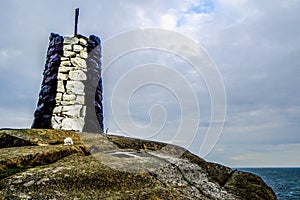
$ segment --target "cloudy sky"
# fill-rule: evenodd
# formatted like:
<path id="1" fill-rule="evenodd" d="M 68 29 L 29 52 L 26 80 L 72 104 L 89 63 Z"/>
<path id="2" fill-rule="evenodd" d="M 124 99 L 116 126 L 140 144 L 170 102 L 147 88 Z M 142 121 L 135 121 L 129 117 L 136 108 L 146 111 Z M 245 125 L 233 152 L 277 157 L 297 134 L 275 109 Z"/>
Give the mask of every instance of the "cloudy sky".
<path id="1" fill-rule="evenodd" d="M 300 94 L 299 89 L 300 77 L 300 0 L 294 0 L 171 0 L 154 0 L 150 1 L 126 0 L 107 1 L 103 0 L 72 0 L 39 1 L 3 0 L 0 9 L 0 23 L 1 27 L 0 42 L 0 89 L 1 93 L 0 106 L 0 128 L 30 128 L 41 83 L 49 34 L 54 32 L 67 36 L 73 34 L 74 8 L 80 7 L 79 32 L 84 35 L 94 34 L 101 37 L 105 47 L 115 38 L 120 38 L 124 33 L 142 28 L 156 28 L 183 36 L 199 46 L 207 62 L 215 66 L 219 77 L 199 75 L 187 60 L 181 57 L 182 50 L 178 54 L 158 49 L 145 49 L 129 52 L 115 60 L 103 73 L 105 96 L 105 125 L 112 133 L 125 134 L 130 136 L 172 142 L 186 147 L 194 153 L 201 155 L 201 147 L 209 129 L 222 125 L 222 120 L 212 121 L 212 108 L 219 109 L 217 105 L 212 105 L 212 95 L 215 90 L 226 91 L 226 117 L 223 130 L 209 154 L 205 155 L 206 160 L 233 166 L 300 166 L 300 123 Z M 216 85 L 211 92 L 206 84 L 209 80 L 213 82 L 221 81 L 224 85 Z M 119 48 L 117 44 L 103 49 L 103 53 Z M 177 131 L 182 128 L 186 135 L 176 135 Z M 131 119 L 126 118 L 127 110 Z M 174 41 L 180 44 L 184 41 Z M 128 44 L 132 41 L 129 37 Z"/>

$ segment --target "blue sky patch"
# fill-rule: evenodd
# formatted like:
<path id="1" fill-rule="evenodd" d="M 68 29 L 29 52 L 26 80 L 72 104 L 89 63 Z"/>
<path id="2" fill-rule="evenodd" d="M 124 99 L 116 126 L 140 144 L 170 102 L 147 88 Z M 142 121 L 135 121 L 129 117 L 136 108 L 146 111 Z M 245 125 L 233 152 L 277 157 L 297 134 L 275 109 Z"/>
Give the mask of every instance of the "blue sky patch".
<path id="1" fill-rule="evenodd" d="M 215 7 L 214 6 L 213 2 L 209 0 L 206 0 L 202 1 L 197 5 L 190 8 L 189 9 L 187 12 L 188 13 L 194 13 L 198 14 L 201 13 L 209 13 L 213 12 Z"/>

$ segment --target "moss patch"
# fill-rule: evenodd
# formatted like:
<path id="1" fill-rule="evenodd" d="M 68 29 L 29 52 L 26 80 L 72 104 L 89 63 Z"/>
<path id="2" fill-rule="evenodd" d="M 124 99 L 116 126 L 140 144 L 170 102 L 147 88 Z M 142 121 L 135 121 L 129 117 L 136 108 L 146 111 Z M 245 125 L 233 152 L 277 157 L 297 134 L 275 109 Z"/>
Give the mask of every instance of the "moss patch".
<path id="1" fill-rule="evenodd" d="M 0 180 L 4 179 L 5 178 L 15 174 L 21 172 L 25 170 L 25 168 L 18 167 L 16 168 L 12 168 L 5 170 L 1 170 L 0 173 Z"/>

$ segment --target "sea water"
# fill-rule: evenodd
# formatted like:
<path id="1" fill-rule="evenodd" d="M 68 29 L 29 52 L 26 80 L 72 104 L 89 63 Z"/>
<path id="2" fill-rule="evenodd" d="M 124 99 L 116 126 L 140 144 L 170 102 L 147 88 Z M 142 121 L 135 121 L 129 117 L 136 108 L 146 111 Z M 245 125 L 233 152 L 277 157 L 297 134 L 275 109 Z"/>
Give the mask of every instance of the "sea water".
<path id="1" fill-rule="evenodd" d="M 237 168 L 239 169 L 237 170 L 250 172 L 259 176 L 273 189 L 276 195 L 279 200 L 300 200 L 300 168 Z"/>

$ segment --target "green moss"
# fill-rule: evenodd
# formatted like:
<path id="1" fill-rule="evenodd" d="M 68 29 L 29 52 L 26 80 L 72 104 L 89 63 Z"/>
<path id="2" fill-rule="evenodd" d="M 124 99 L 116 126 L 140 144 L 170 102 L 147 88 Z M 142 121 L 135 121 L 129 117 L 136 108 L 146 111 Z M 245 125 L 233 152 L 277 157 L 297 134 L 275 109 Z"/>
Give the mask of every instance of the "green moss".
<path id="1" fill-rule="evenodd" d="M 229 189 L 233 191 L 237 194 L 245 194 L 244 199 L 248 200 L 257 199 L 267 199 L 269 200 L 273 199 L 275 200 L 276 198 L 275 194 L 271 188 L 259 177 L 253 174 L 245 172 L 235 171 L 232 175 L 231 179 L 226 183 L 225 188 Z"/>
<path id="2" fill-rule="evenodd" d="M 30 129 L 32 130 L 0 130 L 0 143 L 11 144 L 15 145 L 21 141 L 27 141 L 33 145 L 27 146 L 22 143 L 21 147 L 0 148 L 1 159 L 0 182 L 0 200 L 5 196 L 8 199 L 13 199 L 21 193 L 28 194 L 34 199 L 52 199 L 56 197 L 60 199 L 151 199 L 192 199 L 196 198 L 205 199 L 211 195 L 206 189 L 205 181 L 201 181 L 198 186 L 193 180 L 195 178 L 190 175 L 190 171 L 196 163 L 201 169 L 195 171 L 195 175 L 202 177 L 203 175 L 207 176 L 210 182 L 243 199 L 276 199 L 275 194 L 261 179 L 254 175 L 235 171 L 215 163 L 209 163 L 183 148 L 173 145 L 164 143 L 110 135 L 94 135 L 57 130 Z M 70 136 L 76 144 L 71 146 L 63 146 L 63 139 Z M 121 158 L 114 156 L 121 152 L 126 152 L 136 156 Z M 170 165 L 168 161 L 164 156 L 176 158 L 180 157 L 180 161 Z M 188 185 L 182 184 L 176 184 L 177 180 L 185 179 Z M 150 154 L 157 150 L 157 156 Z M 178 166 L 178 171 L 174 166 Z M 187 176 L 184 175 L 188 171 Z"/>
<path id="3" fill-rule="evenodd" d="M 137 139 L 135 138 L 131 138 L 119 136 L 108 136 L 108 139 L 119 147 L 119 148 L 124 149 L 144 150 L 150 150 L 154 151 L 162 149 L 164 147 L 169 144 L 159 142 L 155 142 L 151 141 Z"/>
<path id="4" fill-rule="evenodd" d="M 1 170 L 0 173 L 0 180 L 4 179 L 5 178 L 15 174 L 21 172 L 25 170 L 25 168 L 19 167 L 15 167 L 17 168 L 12 168 L 5 170 Z"/>

